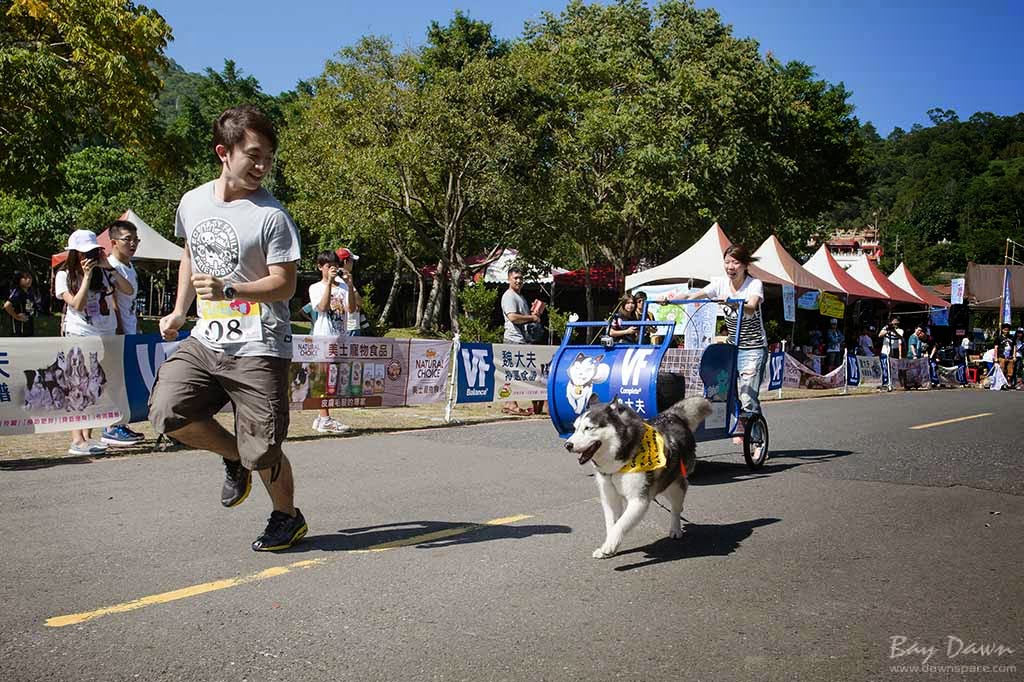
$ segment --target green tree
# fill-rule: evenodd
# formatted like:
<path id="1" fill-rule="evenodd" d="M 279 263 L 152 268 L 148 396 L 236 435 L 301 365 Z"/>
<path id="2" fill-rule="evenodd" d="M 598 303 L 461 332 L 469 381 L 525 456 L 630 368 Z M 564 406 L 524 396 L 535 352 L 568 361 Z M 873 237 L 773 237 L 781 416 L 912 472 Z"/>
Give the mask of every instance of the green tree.
<path id="1" fill-rule="evenodd" d="M 555 107 L 550 117 L 555 151 L 549 223 L 577 244 L 585 266 L 599 254 L 623 274 L 630 261 L 644 254 L 658 260 L 689 245 L 713 218 L 722 221 L 739 238 L 762 237 L 785 221 L 812 218 L 856 188 L 857 127 L 845 89 L 815 79 L 810 67 L 797 63 L 785 65 L 760 56 L 756 41 L 735 39 L 714 10 L 700 10 L 687 0 L 667 0 L 652 8 L 641 0 L 620 0 L 605 6 L 573 0 L 560 15 L 548 14 L 527 29 L 526 41 L 539 63 L 533 73 Z"/>
<path id="2" fill-rule="evenodd" d="M 296 198 L 292 205 L 298 218 L 325 235 L 356 237 L 409 261 L 418 252 L 436 263 L 431 289 L 418 320 L 423 331 L 443 323 L 444 316 L 458 326 L 458 293 L 465 275 L 472 271 L 466 256 L 507 245 L 527 225 L 526 210 L 535 204 L 528 199 L 541 174 L 535 173 L 541 149 L 533 95 L 515 60 L 490 37 L 490 26 L 458 16 L 446 29 L 433 25 L 427 46 L 420 51 L 395 54 L 387 40 L 367 38 L 339 53 L 339 59 L 328 62 L 322 75 L 313 82 L 313 95 L 299 97 L 296 117 L 285 136 L 281 151 Z M 447 299 L 447 315 L 441 316 Z"/>
<path id="3" fill-rule="evenodd" d="M 154 130 L 155 96 L 161 85 L 156 71 L 165 61 L 163 52 L 172 35 L 170 27 L 155 10 L 124 0 L 0 0 L 0 103 L 0 184 L 9 189 L 34 189 L 57 182 L 55 168 L 73 146 L 86 139 L 100 138 L 128 145 L 150 142 Z"/>

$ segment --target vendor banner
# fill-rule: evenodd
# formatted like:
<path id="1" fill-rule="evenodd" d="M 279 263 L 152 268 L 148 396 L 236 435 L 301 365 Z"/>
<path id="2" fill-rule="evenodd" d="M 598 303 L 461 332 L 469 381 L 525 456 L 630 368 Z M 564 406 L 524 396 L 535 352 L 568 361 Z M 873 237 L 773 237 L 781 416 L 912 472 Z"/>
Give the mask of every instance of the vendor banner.
<path id="1" fill-rule="evenodd" d="M 836 296 L 827 292 L 821 292 L 819 300 L 819 311 L 821 315 L 836 318 L 843 318 L 845 311 L 845 304 Z"/>
<path id="2" fill-rule="evenodd" d="M 545 400 L 547 396 L 547 384 L 552 358 L 558 346 L 509 344 L 459 343 L 457 355 L 457 403 L 507 401 L 524 400 Z"/>
<path id="3" fill-rule="evenodd" d="M 398 407 L 413 403 L 443 401 L 451 342 L 417 343 L 414 353 L 412 340 L 365 337 L 323 337 L 305 336 L 293 338 L 293 360 L 290 367 L 289 402 L 291 409 L 321 409 L 355 407 Z"/>
<path id="4" fill-rule="evenodd" d="M 831 372 L 825 375 L 817 373 L 788 354 L 786 353 L 783 386 L 789 388 L 822 389 L 835 389 L 840 388 L 844 385 L 846 370 L 845 366 L 841 364 Z"/>
<path id="5" fill-rule="evenodd" d="M 965 285 L 965 278 L 953 278 L 951 281 L 951 296 L 950 301 L 952 305 L 963 304 Z"/>
<path id="6" fill-rule="evenodd" d="M 127 416 L 128 404 L 122 365 L 124 336 L 106 337 L 53 337 L 44 339 L 16 338 L 0 338 L 0 434 L 6 435 L 56 432 L 104 426 L 119 422 Z"/>
<path id="7" fill-rule="evenodd" d="M 935 370 L 938 385 L 944 387 L 957 387 L 966 385 L 966 370 L 965 365 L 961 364 L 951 367 L 936 365 Z"/>
<path id="8" fill-rule="evenodd" d="M 784 383 L 785 357 L 785 353 L 781 352 L 775 352 L 769 354 L 767 370 L 768 375 L 766 385 L 768 391 L 773 391 L 781 389 Z"/>
<path id="9" fill-rule="evenodd" d="M 449 341 L 421 340 L 415 339 L 410 341 L 409 360 L 409 375 L 405 401 L 409 405 L 441 402 L 446 399 L 445 391 L 449 375 L 453 343 Z"/>
<path id="10" fill-rule="evenodd" d="M 493 348 L 495 367 L 495 385 L 497 389 L 497 400 L 505 401 L 530 400 L 545 400 L 547 396 L 547 384 L 551 361 L 557 346 L 530 346 L 507 344 L 495 344 Z"/>
<path id="11" fill-rule="evenodd" d="M 936 306 L 929 309 L 929 324 L 933 326 L 949 326 L 949 308 L 945 307 Z"/>
<path id="12" fill-rule="evenodd" d="M 819 291 L 813 290 L 815 291 L 809 291 L 800 296 L 797 300 L 797 307 L 801 309 L 812 310 L 819 310 Z"/>
<path id="13" fill-rule="evenodd" d="M 783 298 L 784 320 L 791 322 L 795 321 L 796 302 L 795 293 L 795 287 L 792 285 L 784 284 L 782 287 Z"/>
<path id="14" fill-rule="evenodd" d="M 848 355 L 847 360 L 847 386 L 878 387 L 882 386 L 882 364 L 879 357 L 870 356 Z"/>

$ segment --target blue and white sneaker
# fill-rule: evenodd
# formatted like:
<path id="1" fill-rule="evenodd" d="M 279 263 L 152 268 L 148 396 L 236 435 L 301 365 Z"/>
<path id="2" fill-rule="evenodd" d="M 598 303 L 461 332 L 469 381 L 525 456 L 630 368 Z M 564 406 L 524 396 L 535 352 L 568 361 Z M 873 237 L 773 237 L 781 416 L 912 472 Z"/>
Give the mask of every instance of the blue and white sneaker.
<path id="1" fill-rule="evenodd" d="M 76 443 L 72 443 L 68 450 L 68 454 L 75 455 L 97 455 L 105 453 L 107 450 L 107 446 L 93 441 L 85 441 L 87 442 Z"/>
<path id="2" fill-rule="evenodd" d="M 115 425 L 115 426 L 104 428 L 102 433 L 101 442 L 105 444 L 117 446 L 124 445 L 132 445 L 143 439 L 128 432 L 124 425 Z"/>

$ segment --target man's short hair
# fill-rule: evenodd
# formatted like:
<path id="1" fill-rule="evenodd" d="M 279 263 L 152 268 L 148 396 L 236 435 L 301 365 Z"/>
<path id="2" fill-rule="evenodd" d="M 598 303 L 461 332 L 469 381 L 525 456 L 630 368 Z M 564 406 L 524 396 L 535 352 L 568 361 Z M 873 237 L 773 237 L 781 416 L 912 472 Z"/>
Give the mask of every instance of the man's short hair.
<path id="1" fill-rule="evenodd" d="M 317 254 L 317 264 L 318 268 L 322 267 L 325 265 L 332 265 L 341 266 L 341 262 L 334 250 L 325 250 Z"/>
<path id="2" fill-rule="evenodd" d="M 129 234 L 133 234 L 137 235 L 138 229 L 136 225 L 128 221 L 119 219 L 111 222 L 107 227 L 109 236 L 112 240 L 121 239 Z"/>
<path id="3" fill-rule="evenodd" d="M 523 275 L 522 270 L 519 266 L 513 266 L 507 269 L 507 277 L 510 278 L 515 274 Z"/>
<path id="4" fill-rule="evenodd" d="M 213 125 L 213 133 L 214 145 L 223 145 L 228 149 L 232 149 L 244 140 L 246 130 L 251 130 L 262 135 L 271 142 L 272 149 L 276 152 L 278 144 L 277 134 L 273 124 L 263 112 L 254 106 L 246 104 L 227 109 L 216 119 Z"/>

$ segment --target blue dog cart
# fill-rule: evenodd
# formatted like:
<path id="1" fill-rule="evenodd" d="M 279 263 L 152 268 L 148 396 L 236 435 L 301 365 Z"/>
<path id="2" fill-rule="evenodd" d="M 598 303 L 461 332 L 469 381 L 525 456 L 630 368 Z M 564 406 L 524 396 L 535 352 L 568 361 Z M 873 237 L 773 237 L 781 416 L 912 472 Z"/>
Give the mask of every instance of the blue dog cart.
<path id="1" fill-rule="evenodd" d="M 548 382 L 548 408 L 552 422 L 560 437 L 566 438 L 573 433 L 575 420 L 594 402 L 606 403 L 618 398 L 647 420 L 687 396 L 687 383 L 703 385 L 703 396 L 712 402 L 713 412 L 694 433 L 699 442 L 733 437 L 740 429 L 740 409 L 737 391 L 737 344 L 713 343 L 701 351 L 669 348 L 675 329 L 675 321 L 630 321 L 628 325 L 662 331 L 665 337 L 658 343 L 613 344 L 607 335 L 602 342 L 580 345 L 570 344 L 574 331 L 609 327 L 609 321 L 593 322 L 570 322 L 560 345 L 553 357 Z M 754 413 L 748 417 L 742 430 L 744 458 L 751 469 L 759 469 L 767 459 L 769 450 L 769 431 L 763 415 Z M 743 313 L 742 300 L 730 299 L 724 303 L 739 305 L 736 335 L 737 343 Z M 722 302 L 700 299 L 684 301 L 669 301 L 668 304 L 717 304 Z"/>

